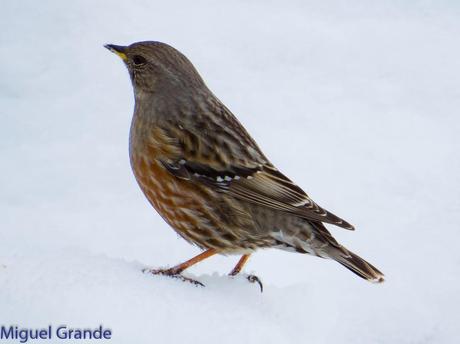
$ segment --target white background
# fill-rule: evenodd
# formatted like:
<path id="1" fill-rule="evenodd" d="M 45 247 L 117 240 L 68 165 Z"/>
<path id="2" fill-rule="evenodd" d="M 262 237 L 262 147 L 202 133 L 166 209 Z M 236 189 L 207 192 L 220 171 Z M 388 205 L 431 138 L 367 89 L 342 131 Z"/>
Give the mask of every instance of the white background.
<path id="1" fill-rule="evenodd" d="M 459 223 L 460 217 L 460 48 L 460 8 L 456 1 L 234 1 L 225 3 L 212 1 L 9 1 L 0 4 L 0 325 L 96 327 L 100 324 L 113 329 L 113 343 L 217 343 L 453 343 L 458 338 L 460 277 Z M 238 257 L 215 257 L 189 270 L 189 275 L 207 284 L 205 289 L 168 279 L 141 274 L 143 267 L 170 266 L 198 254 L 198 250 L 176 236 L 144 199 L 130 171 L 126 144 L 134 99 L 128 75 L 121 61 L 102 47 L 104 43 L 127 44 L 142 40 L 159 40 L 175 46 L 190 58 L 214 92 L 239 118 L 277 167 L 303 187 L 318 203 L 356 225 L 355 233 L 330 227 L 337 239 L 385 272 L 387 280 L 382 286 L 367 283 L 332 261 L 273 250 L 256 253 L 245 270 L 256 273 L 265 283 L 264 294 L 241 278 L 229 279 L 226 275 Z"/>

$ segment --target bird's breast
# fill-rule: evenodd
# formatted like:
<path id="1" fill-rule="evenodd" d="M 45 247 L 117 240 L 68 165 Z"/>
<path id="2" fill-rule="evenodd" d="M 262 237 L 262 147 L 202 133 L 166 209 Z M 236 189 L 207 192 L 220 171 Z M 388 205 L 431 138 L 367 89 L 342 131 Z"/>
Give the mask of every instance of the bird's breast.
<path id="1" fill-rule="evenodd" d="M 207 248 L 204 238 L 212 237 L 212 232 L 216 227 L 216 223 L 212 221 L 212 211 L 205 206 L 209 197 L 204 190 L 187 181 L 177 178 L 167 171 L 160 161 L 170 158 L 176 153 L 169 143 L 165 141 L 160 128 L 151 128 L 147 137 L 135 124 L 131 129 L 130 140 L 130 159 L 133 172 L 142 191 L 151 204 L 167 223 L 180 235 L 188 241 Z"/>

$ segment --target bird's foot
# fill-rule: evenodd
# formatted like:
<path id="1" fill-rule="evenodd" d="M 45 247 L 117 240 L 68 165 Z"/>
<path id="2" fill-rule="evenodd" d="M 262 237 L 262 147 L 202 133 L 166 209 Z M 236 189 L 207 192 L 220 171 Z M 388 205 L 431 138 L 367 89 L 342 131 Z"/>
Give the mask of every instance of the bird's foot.
<path id="1" fill-rule="evenodd" d="M 145 273 L 150 273 L 156 275 L 160 275 L 167 276 L 173 278 L 178 279 L 184 282 L 188 282 L 197 286 L 202 286 L 202 287 L 206 286 L 202 283 L 196 280 L 183 276 L 180 271 L 174 270 L 176 269 L 170 268 L 172 269 L 143 269 L 142 272 Z"/>
<path id="2" fill-rule="evenodd" d="M 246 276 L 247 280 L 251 283 L 258 283 L 258 284 L 260 288 L 261 294 L 263 291 L 263 285 L 260 279 L 255 275 L 254 275 L 251 274 Z"/>
<path id="3" fill-rule="evenodd" d="M 260 288 L 261 294 L 263 291 L 263 285 L 260 279 L 255 275 L 249 274 L 251 275 L 241 274 L 242 275 L 251 283 L 258 283 L 258 284 Z M 230 277 L 234 277 L 237 276 L 238 272 L 236 273 L 235 273 L 232 271 L 229 275 Z"/>

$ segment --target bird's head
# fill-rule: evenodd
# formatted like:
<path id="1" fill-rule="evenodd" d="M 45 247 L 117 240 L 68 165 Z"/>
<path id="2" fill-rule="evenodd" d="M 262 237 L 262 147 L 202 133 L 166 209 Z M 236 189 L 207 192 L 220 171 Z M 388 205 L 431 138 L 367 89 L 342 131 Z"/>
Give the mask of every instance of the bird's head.
<path id="1" fill-rule="evenodd" d="M 105 45 L 105 47 L 120 57 L 126 65 L 130 75 L 136 97 L 141 94 L 150 93 L 168 93 L 176 94 L 180 91 L 190 91 L 194 89 L 205 87 L 202 79 L 190 61 L 184 55 L 174 48 L 164 43 L 152 41 L 134 43 L 128 46 L 124 46 L 109 44 Z"/>

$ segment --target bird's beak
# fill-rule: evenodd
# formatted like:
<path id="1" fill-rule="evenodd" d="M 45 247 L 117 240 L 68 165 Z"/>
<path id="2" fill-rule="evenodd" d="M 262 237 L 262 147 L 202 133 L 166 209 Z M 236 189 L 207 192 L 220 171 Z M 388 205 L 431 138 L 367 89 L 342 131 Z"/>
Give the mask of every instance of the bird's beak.
<path id="1" fill-rule="evenodd" d="M 128 47 L 116 45 L 111 44 L 107 44 L 103 46 L 115 54 L 116 54 L 124 61 L 126 61 L 128 59 L 126 54 L 125 52 L 127 48 Z"/>

